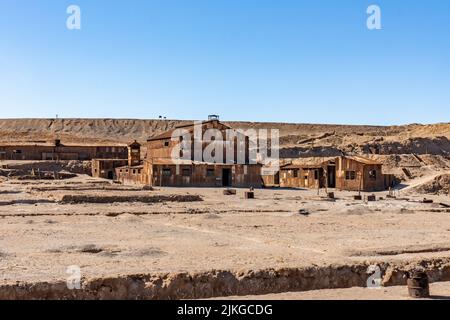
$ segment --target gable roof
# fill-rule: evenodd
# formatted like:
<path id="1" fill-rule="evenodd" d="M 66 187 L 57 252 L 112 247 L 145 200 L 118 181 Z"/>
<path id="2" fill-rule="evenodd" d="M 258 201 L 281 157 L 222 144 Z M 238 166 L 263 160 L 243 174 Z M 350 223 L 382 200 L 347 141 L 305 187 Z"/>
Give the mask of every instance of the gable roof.
<path id="1" fill-rule="evenodd" d="M 197 122 L 191 122 L 193 123 L 177 126 L 170 130 L 164 132 L 154 137 L 149 138 L 147 141 L 153 141 L 171 139 L 174 132 L 179 129 L 185 128 L 190 131 L 191 130 L 193 130 L 196 123 Z M 231 129 L 232 128 L 228 126 L 217 120 L 211 120 L 207 121 L 204 121 L 200 123 L 203 125 L 209 123 L 216 122 L 220 124 L 229 129 Z"/>
<path id="2" fill-rule="evenodd" d="M 135 140 L 133 140 L 135 141 L 129 144 L 128 143 L 128 147 L 135 148 L 141 147 L 141 144 L 139 143 Z"/>
<path id="3" fill-rule="evenodd" d="M 360 156 L 345 156 L 345 158 L 356 161 L 357 162 L 364 164 L 371 165 L 382 165 L 382 163 L 378 161 L 367 158 Z"/>

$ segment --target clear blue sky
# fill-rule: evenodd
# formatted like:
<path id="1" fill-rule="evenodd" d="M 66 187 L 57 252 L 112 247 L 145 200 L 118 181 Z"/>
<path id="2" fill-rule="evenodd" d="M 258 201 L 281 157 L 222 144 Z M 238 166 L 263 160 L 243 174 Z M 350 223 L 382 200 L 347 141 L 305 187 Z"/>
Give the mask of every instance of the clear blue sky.
<path id="1" fill-rule="evenodd" d="M 171 119 L 203 119 L 209 114 L 219 114 L 223 120 L 236 120 L 357 124 L 392 124 L 450 122 L 450 0 L 436 0 L 209 0 L 0 0 L 0 118 L 49 117 L 122 118 L 157 118 L 160 114 Z M 66 28 L 66 8 L 71 4 L 80 5 L 82 13 L 82 30 L 72 32 Z M 371 4 L 378 4 L 382 11 L 382 30 L 372 32 L 366 28 L 366 9 Z"/>

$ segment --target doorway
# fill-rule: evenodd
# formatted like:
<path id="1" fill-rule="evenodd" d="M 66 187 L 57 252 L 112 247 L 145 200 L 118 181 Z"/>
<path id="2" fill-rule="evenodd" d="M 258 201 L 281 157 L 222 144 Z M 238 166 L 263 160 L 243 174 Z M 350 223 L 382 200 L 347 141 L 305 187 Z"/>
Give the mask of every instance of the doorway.
<path id="1" fill-rule="evenodd" d="M 334 166 L 329 166 L 327 167 L 328 181 L 328 187 L 331 188 L 335 188 L 336 186 L 336 167 Z"/>
<path id="2" fill-rule="evenodd" d="M 231 169 L 224 169 L 226 168 L 222 169 L 222 186 L 225 187 L 230 187 L 231 185 Z"/>
<path id="3" fill-rule="evenodd" d="M 112 180 L 114 179 L 114 175 L 113 171 L 108 171 L 107 178 L 107 179 Z"/>
<path id="4" fill-rule="evenodd" d="M 278 171 L 274 176 L 274 185 L 280 185 L 280 172 Z"/>

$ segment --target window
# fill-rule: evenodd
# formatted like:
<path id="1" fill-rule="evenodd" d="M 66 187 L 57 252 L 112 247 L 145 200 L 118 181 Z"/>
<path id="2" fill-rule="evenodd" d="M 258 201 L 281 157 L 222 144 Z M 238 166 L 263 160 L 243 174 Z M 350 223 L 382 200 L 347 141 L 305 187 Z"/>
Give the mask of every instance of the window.
<path id="1" fill-rule="evenodd" d="M 207 169 L 207 173 L 206 175 L 207 177 L 211 177 L 215 176 L 215 170 L 213 169 Z"/>
<path id="2" fill-rule="evenodd" d="M 377 174 L 376 170 L 370 170 L 369 173 L 369 178 L 372 180 L 376 180 L 377 176 Z"/>
<path id="3" fill-rule="evenodd" d="M 169 168 L 164 169 L 162 171 L 162 175 L 165 176 L 171 176 L 171 169 Z"/>
<path id="4" fill-rule="evenodd" d="M 356 178 L 356 172 L 354 171 L 346 171 L 345 174 L 345 179 L 348 180 L 355 180 Z"/>
<path id="5" fill-rule="evenodd" d="M 164 145 L 165 147 L 169 147 L 170 143 L 169 141 L 164 141 Z"/>
<path id="6" fill-rule="evenodd" d="M 293 172 L 293 177 L 296 178 L 298 177 L 298 169 L 294 169 Z"/>
<path id="7" fill-rule="evenodd" d="M 136 170 L 134 168 L 132 173 L 135 174 L 136 174 Z"/>
<path id="8" fill-rule="evenodd" d="M 182 176 L 187 177 L 191 176 L 191 170 L 189 168 L 185 168 L 183 169 L 182 170 Z"/>
<path id="9" fill-rule="evenodd" d="M 319 179 L 319 171 L 318 170 L 314 170 L 314 179 L 317 180 Z"/>

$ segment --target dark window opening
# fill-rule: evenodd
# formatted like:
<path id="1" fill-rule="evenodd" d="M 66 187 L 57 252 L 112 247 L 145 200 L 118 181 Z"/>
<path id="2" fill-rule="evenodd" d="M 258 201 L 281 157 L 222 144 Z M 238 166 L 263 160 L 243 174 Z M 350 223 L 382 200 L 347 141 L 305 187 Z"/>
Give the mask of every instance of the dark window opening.
<path id="1" fill-rule="evenodd" d="M 293 172 L 293 177 L 296 178 L 298 177 L 298 169 L 294 169 Z"/>
<path id="2" fill-rule="evenodd" d="M 182 176 L 187 177 L 191 176 L 191 170 L 188 168 L 184 168 L 186 169 L 182 169 Z"/>
<path id="3" fill-rule="evenodd" d="M 231 186 L 232 182 L 231 171 L 231 169 L 222 169 L 222 186 L 227 187 Z"/>
<path id="4" fill-rule="evenodd" d="M 211 177 L 215 176 L 215 170 L 213 169 L 207 169 L 207 174 L 206 172 L 207 177 Z"/>
<path id="5" fill-rule="evenodd" d="M 345 175 L 345 179 L 348 180 L 355 180 L 356 178 L 356 172 L 354 171 L 346 171 Z"/>
<path id="6" fill-rule="evenodd" d="M 163 176 L 170 176 L 171 174 L 171 169 L 163 169 L 162 172 Z"/>
<path id="7" fill-rule="evenodd" d="M 370 170 L 369 173 L 369 178 L 373 180 L 376 180 L 377 176 L 377 174 L 376 170 Z"/>
<path id="8" fill-rule="evenodd" d="M 165 147 L 168 147 L 170 143 L 169 141 L 165 141 L 164 144 Z"/>
<path id="9" fill-rule="evenodd" d="M 314 170 L 314 179 L 317 180 L 319 179 L 319 171 L 318 170 Z"/>

